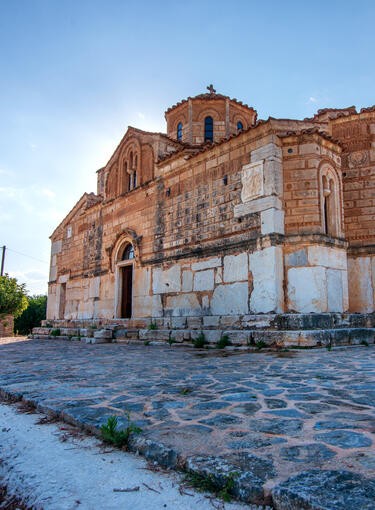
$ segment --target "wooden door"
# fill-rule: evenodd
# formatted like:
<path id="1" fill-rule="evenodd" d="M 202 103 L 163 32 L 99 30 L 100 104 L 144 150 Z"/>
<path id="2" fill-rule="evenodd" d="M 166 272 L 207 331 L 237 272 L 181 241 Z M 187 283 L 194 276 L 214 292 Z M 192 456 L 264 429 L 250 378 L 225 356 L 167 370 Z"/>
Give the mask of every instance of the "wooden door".
<path id="1" fill-rule="evenodd" d="M 121 313 L 121 318 L 130 318 L 132 314 L 132 286 L 133 266 L 129 265 L 121 268 L 122 276 L 122 290 Z"/>

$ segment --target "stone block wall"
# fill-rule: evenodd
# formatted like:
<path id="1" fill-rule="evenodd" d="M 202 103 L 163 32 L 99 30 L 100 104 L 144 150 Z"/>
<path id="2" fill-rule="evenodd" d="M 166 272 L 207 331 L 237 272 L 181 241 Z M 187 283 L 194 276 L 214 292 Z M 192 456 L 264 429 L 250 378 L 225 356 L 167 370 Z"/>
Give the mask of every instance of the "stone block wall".
<path id="1" fill-rule="evenodd" d="M 13 336 L 14 332 L 14 319 L 12 315 L 7 315 L 2 318 L 0 318 L 0 338 L 2 337 L 6 337 Z"/>
<path id="2" fill-rule="evenodd" d="M 316 244 L 292 249 L 290 246 L 287 250 L 285 256 L 286 285 L 287 293 L 287 310 L 301 313 L 314 312 L 344 312 L 349 309 L 348 286 L 348 274 L 346 248 L 332 247 Z"/>

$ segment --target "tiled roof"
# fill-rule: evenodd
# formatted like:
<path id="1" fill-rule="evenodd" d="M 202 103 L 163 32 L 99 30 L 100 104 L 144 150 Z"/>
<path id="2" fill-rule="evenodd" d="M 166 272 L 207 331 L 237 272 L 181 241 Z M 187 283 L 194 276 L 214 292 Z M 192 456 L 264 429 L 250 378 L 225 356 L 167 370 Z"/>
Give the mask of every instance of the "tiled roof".
<path id="1" fill-rule="evenodd" d="M 360 111 L 360 113 L 364 113 L 375 112 L 375 105 L 374 105 L 370 107 L 362 108 Z"/>
<path id="2" fill-rule="evenodd" d="M 253 108 L 246 104 L 241 101 L 239 101 L 235 98 L 231 98 L 228 96 L 216 93 L 203 93 L 198 95 L 184 99 L 177 103 L 172 106 L 165 111 L 165 114 L 167 114 L 173 110 L 181 105 L 186 103 L 190 100 L 209 100 L 228 99 L 232 102 L 236 104 L 244 107 L 252 111 L 256 111 Z"/>
<path id="3" fill-rule="evenodd" d="M 320 128 L 316 127 L 317 128 L 313 128 L 303 129 L 299 131 L 288 131 L 284 133 L 277 135 L 281 138 L 285 138 L 289 136 L 300 136 L 306 134 L 317 134 L 323 138 L 342 147 L 345 145 L 342 143 L 337 139 L 333 138 L 324 131 L 320 130 Z"/>

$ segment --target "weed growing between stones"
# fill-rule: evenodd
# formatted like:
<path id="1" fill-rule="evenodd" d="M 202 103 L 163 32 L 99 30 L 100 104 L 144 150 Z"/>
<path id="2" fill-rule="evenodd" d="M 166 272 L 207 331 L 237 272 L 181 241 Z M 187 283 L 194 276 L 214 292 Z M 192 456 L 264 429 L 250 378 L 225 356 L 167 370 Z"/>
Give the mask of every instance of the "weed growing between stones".
<path id="1" fill-rule="evenodd" d="M 151 322 L 148 328 L 148 330 L 156 330 L 157 328 L 156 322 Z"/>
<path id="2" fill-rule="evenodd" d="M 115 416 L 108 417 L 107 423 L 101 426 L 101 433 L 103 441 L 106 443 L 112 444 L 119 448 L 123 448 L 127 449 L 129 438 L 131 434 L 137 434 L 141 432 L 141 429 L 137 427 L 131 422 L 130 417 L 130 413 L 128 410 L 125 414 L 127 421 L 126 427 L 122 431 L 118 427 L 118 418 Z"/>
<path id="3" fill-rule="evenodd" d="M 70 341 L 73 337 L 73 335 L 71 334 L 70 335 L 69 333 L 68 338 Z"/>
<path id="4" fill-rule="evenodd" d="M 232 343 L 227 335 L 223 335 L 219 341 L 218 341 L 216 346 L 218 349 L 222 349 L 228 346 L 232 345 Z"/>
<path id="5" fill-rule="evenodd" d="M 147 346 L 151 343 L 150 342 L 149 340 L 145 340 L 144 343 L 145 346 Z"/>
<path id="6" fill-rule="evenodd" d="M 332 347 L 332 345 L 331 344 L 327 344 L 326 347 L 327 351 L 331 351 Z"/>
<path id="7" fill-rule="evenodd" d="M 203 348 L 207 342 L 204 334 L 202 330 L 201 332 L 195 340 L 194 339 L 193 346 L 196 348 Z"/>
<path id="8" fill-rule="evenodd" d="M 61 333 L 60 328 L 59 328 L 52 330 L 51 334 L 50 332 L 51 336 L 55 337 L 60 336 Z"/>
<path id="9" fill-rule="evenodd" d="M 171 345 L 175 343 L 175 339 L 176 338 L 172 337 L 168 340 L 169 345 Z"/>
<path id="10" fill-rule="evenodd" d="M 186 395 L 192 391 L 190 388 L 183 388 L 180 392 L 181 395 Z"/>
<path id="11" fill-rule="evenodd" d="M 361 342 L 361 345 L 363 345 L 367 347 L 369 346 L 369 344 L 364 338 Z"/>
<path id="12" fill-rule="evenodd" d="M 257 349 L 259 349 L 259 350 L 267 346 L 267 345 L 263 340 L 259 340 L 256 344 Z"/>
<path id="13" fill-rule="evenodd" d="M 189 486 L 194 488 L 199 491 L 213 493 L 217 497 L 221 499 L 226 502 L 230 502 L 231 500 L 234 479 L 240 475 L 236 472 L 231 472 L 227 475 L 223 475 L 223 482 L 219 483 L 212 474 L 206 476 L 190 471 L 188 471 L 183 480 Z"/>
<path id="14" fill-rule="evenodd" d="M 53 327 L 52 323 L 48 322 L 45 324 L 46 329 L 47 328 L 52 328 Z"/>

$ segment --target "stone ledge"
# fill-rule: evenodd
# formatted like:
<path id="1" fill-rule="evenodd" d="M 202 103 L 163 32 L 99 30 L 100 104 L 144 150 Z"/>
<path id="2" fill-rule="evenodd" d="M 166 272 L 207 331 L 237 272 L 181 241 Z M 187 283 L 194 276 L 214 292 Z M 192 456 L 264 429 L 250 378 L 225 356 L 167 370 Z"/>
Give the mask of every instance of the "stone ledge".
<path id="1" fill-rule="evenodd" d="M 260 198 L 241 204 L 234 206 L 234 217 L 239 218 L 239 217 L 251 214 L 273 208 L 280 210 L 282 210 L 282 201 L 278 197 L 274 195 L 269 196 Z"/>

